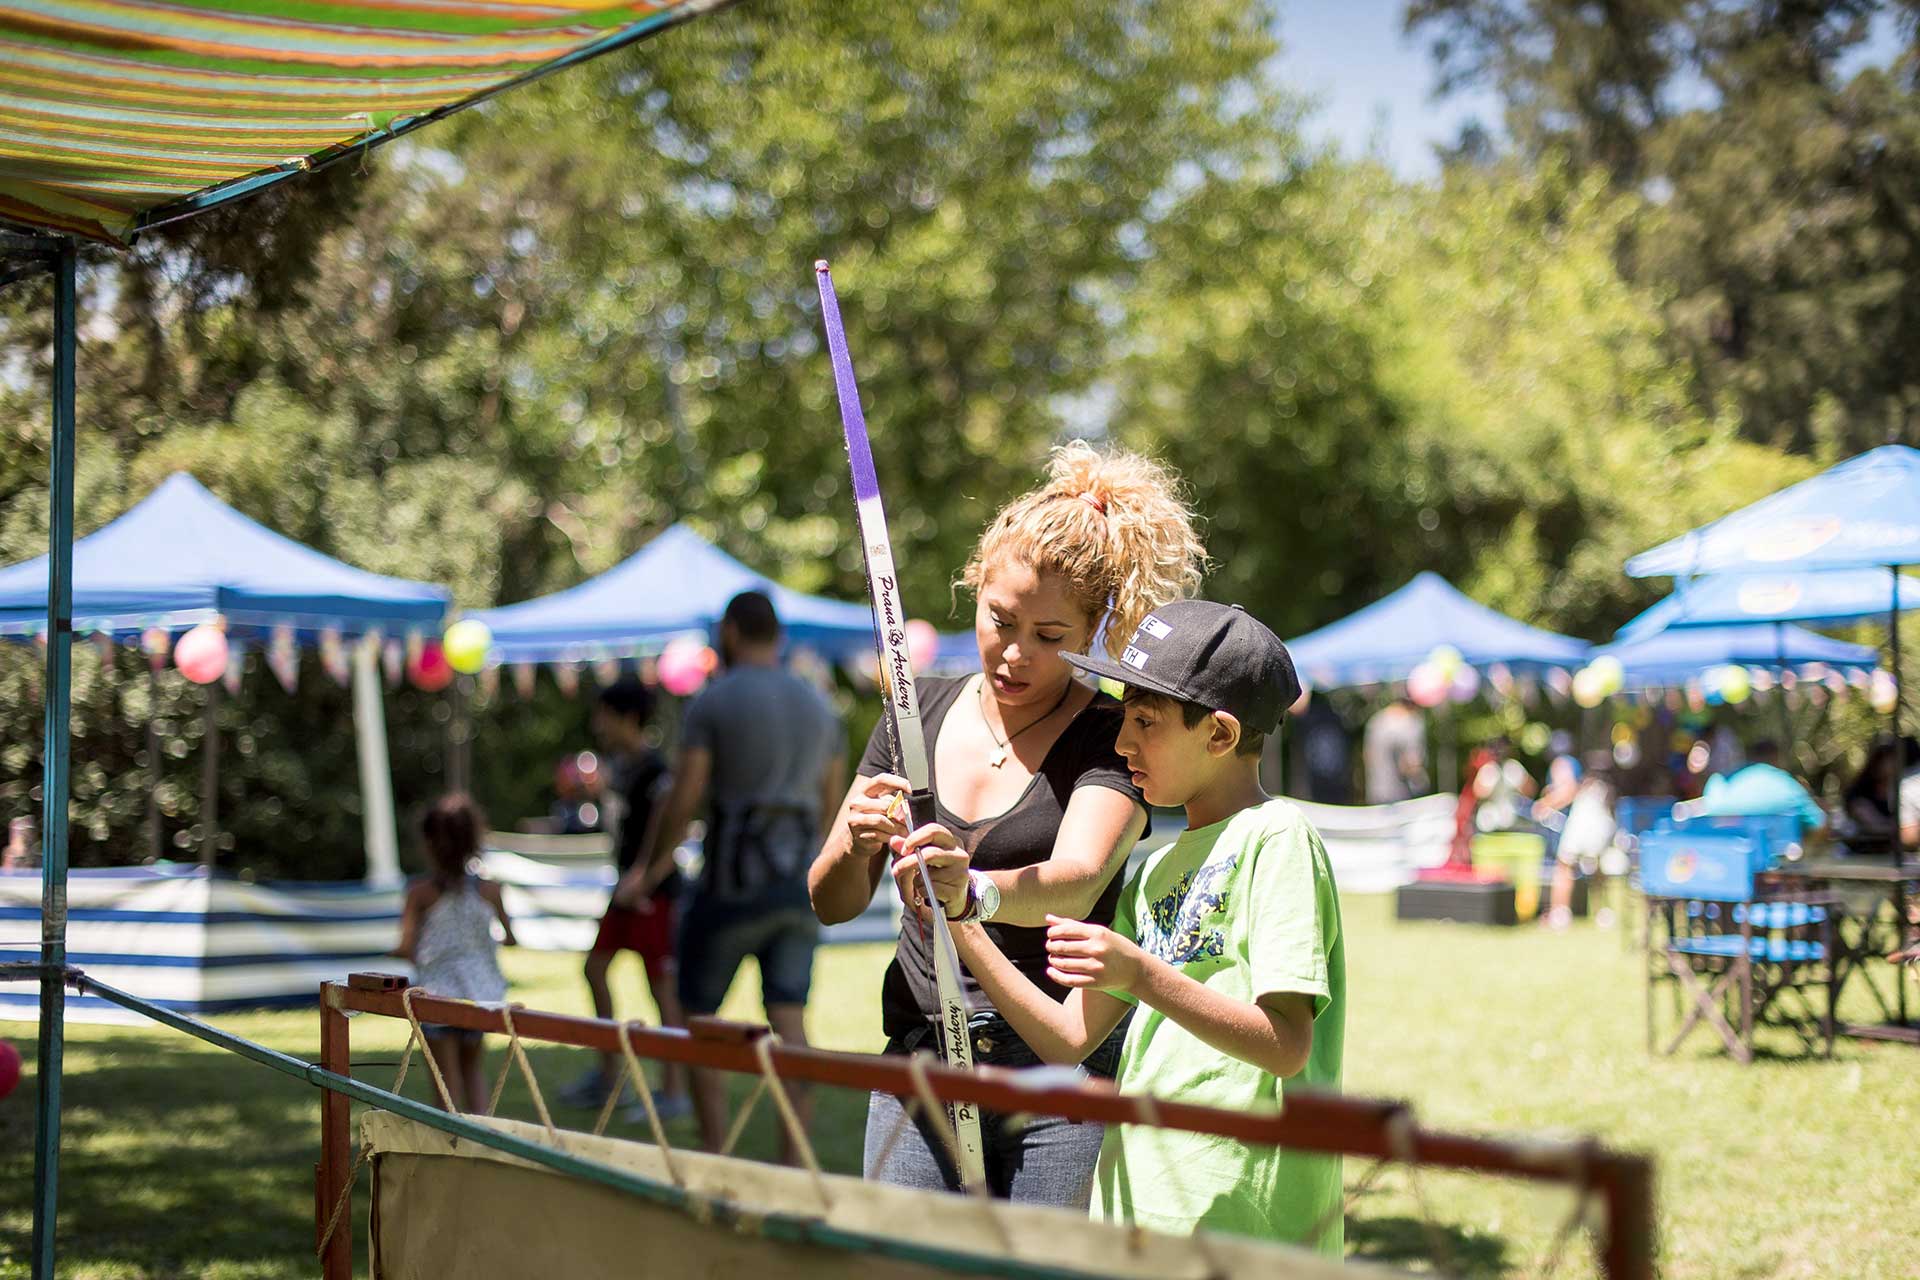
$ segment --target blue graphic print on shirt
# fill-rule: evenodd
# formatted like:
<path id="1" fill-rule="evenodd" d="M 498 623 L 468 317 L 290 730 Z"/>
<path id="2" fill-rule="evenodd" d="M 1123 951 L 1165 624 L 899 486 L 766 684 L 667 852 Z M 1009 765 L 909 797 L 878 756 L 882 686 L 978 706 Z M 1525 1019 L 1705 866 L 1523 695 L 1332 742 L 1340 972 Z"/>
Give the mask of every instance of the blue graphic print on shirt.
<path id="1" fill-rule="evenodd" d="M 1228 892 L 1226 887 L 1240 858 L 1237 850 L 1232 855 L 1208 862 L 1182 876 L 1166 894 L 1150 903 L 1151 924 L 1140 932 L 1139 945 L 1149 954 L 1178 967 L 1200 958 L 1219 959 L 1224 955 Z"/>

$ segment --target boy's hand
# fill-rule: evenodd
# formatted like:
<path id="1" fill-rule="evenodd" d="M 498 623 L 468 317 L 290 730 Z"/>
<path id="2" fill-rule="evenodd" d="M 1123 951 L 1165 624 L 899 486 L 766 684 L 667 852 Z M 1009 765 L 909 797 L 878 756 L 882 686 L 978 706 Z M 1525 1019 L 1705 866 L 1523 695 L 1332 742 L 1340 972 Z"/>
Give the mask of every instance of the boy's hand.
<path id="1" fill-rule="evenodd" d="M 652 912 L 651 890 L 644 882 L 644 875 L 632 870 L 618 882 L 612 896 L 612 901 L 615 906 L 645 914 Z"/>
<path id="2" fill-rule="evenodd" d="M 1135 943 L 1104 927 L 1049 914 L 1047 946 L 1048 962 L 1047 976 L 1053 981 L 1068 988 L 1094 988 L 1131 992 L 1140 975 L 1144 955 Z"/>
<path id="3" fill-rule="evenodd" d="M 952 833 L 941 824 L 926 825 L 906 836 L 896 836 L 888 843 L 894 855 L 892 870 L 903 901 L 916 908 L 925 906 L 915 853 L 924 853 L 935 896 L 949 917 L 965 912 L 969 890 L 969 856 Z"/>
<path id="4" fill-rule="evenodd" d="M 870 859 L 886 851 L 889 840 L 907 835 L 905 796 L 910 789 L 905 779 L 891 774 L 882 774 L 862 780 L 860 791 L 850 799 L 846 807 L 851 851 L 855 857 Z"/>

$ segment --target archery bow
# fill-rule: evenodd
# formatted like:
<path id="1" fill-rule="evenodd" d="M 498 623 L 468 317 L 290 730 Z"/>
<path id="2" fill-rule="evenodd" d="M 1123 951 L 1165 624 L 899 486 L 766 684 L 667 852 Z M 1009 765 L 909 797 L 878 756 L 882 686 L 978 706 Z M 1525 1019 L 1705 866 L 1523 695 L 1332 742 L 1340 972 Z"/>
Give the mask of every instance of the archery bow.
<path id="1" fill-rule="evenodd" d="M 866 426 L 828 263 L 821 259 L 815 268 L 856 502 L 857 521 L 870 593 L 888 730 L 902 774 L 909 783 L 908 807 L 915 830 L 936 820 L 927 755 L 888 530 Z M 934 892 L 923 852 L 916 852 L 917 873 L 933 919 L 933 959 L 942 1010 L 941 1040 L 948 1065 L 964 1071 L 973 1067 L 966 1001 L 960 980 L 960 964 L 945 913 Z M 970 1190 L 985 1191 L 983 1147 L 977 1106 L 969 1101 L 946 1106 L 958 1149 L 960 1182 Z"/>

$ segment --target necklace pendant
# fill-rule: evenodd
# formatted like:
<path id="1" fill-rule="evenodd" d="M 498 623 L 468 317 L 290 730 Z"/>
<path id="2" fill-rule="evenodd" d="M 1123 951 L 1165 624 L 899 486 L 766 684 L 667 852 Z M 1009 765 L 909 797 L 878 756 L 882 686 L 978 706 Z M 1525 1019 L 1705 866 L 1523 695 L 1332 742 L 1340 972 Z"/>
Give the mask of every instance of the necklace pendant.
<path id="1" fill-rule="evenodd" d="M 997 770 L 1001 768 L 1005 764 L 1008 753 L 1006 748 L 1002 747 L 993 754 L 989 759 L 989 766 Z"/>

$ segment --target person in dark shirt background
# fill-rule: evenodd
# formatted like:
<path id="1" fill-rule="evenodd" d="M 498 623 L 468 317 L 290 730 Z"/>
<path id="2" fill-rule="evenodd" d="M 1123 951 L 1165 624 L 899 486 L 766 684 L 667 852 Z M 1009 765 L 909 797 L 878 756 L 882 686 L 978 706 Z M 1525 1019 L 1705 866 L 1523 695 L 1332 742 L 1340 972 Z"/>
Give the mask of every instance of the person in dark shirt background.
<path id="1" fill-rule="evenodd" d="M 1300 742 L 1306 780 L 1306 793 L 1309 800 L 1323 804 L 1344 805 L 1352 803 L 1352 772 L 1350 760 L 1350 736 L 1343 719 L 1324 696 L 1312 697 L 1293 732 Z"/>
<path id="2" fill-rule="evenodd" d="M 602 797 L 601 827 L 610 834 L 617 875 L 623 880 L 642 858 L 668 778 L 667 762 L 648 740 L 647 729 L 653 710 L 653 694 L 640 682 L 629 677 L 601 690 L 591 720 L 592 732 L 607 756 L 608 783 Z M 682 878 L 676 873 L 662 877 L 647 895 L 629 903 L 617 899 L 608 905 L 584 968 L 597 1017 L 613 1018 L 614 1008 L 607 972 L 620 951 L 632 950 L 642 961 L 650 989 L 664 1025 L 682 1025 L 683 1017 L 677 992 L 675 950 L 676 906 Z M 572 1083 L 561 1096 L 573 1106 L 597 1106 L 619 1085 L 621 1066 L 613 1053 L 603 1053 L 599 1067 Z M 664 1118 L 687 1115 L 691 1107 L 684 1067 L 667 1063 L 657 1107 Z"/>

